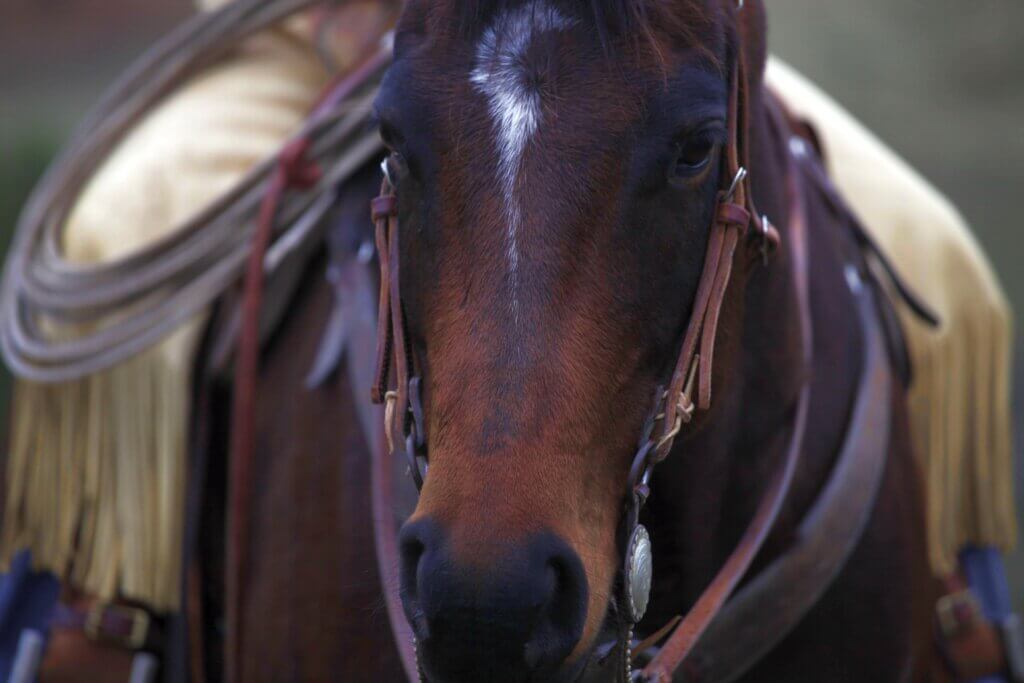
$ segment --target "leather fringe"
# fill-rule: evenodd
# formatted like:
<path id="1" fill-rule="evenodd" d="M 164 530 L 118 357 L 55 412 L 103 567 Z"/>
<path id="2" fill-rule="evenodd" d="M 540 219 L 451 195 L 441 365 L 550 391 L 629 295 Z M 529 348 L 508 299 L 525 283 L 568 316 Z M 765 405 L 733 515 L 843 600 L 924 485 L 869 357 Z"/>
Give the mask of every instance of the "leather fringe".
<path id="1" fill-rule="evenodd" d="M 124 598 L 138 600 L 159 613 L 179 610 L 191 373 L 205 316 L 200 315 L 155 347 L 111 369 L 78 381 L 49 385 L 17 382 L 12 413 L 12 441 L 8 458 L 4 516 L 0 533 L 0 562 L 7 563 L 19 550 L 30 549 L 36 566 L 101 599 Z M 310 107 L 331 77 L 311 42 L 285 29 L 271 29 L 254 37 L 170 98 L 130 132 L 85 188 L 69 220 L 62 244 L 69 259 L 93 263 L 117 258 L 160 237 L 233 185 L 299 128 Z"/>
<path id="2" fill-rule="evenodd" d="M 919 455 L 926 485 L 930 561 L 938 575 L 946 575 L 957 569 L 957 554 L 965 545 L 994 546 L 1007 551 L 1016 545 L 1017 525 L 1014 502 L 1010 404 L 1010 379 L 1012 375 L 1012 323 L 1009 310 L 1001 300 L 984 300 L 962 312 L 953 332 L 947 326 L 933 332 L 907 314 L 901 314 L 915 372 L 909 393 L 912 438 Z"/>
<path id="3" fill-rule="evenodd" d="M 100 599 L 131 598 L 165 613 L 179 609 L 186 457 L 185 450 L 190 399 L 189 361 L 196 351 L 199 325 L 194 323 L 159 347 L 110 370 L 73 383 L 50 385 L 19 382 L 15 389 L 11 447 L 7 464 L 6 501 L 0 545 L 0 560 L 6 565 L 20 549 L 30 548 L 35 568 L 50 571 Z"/>

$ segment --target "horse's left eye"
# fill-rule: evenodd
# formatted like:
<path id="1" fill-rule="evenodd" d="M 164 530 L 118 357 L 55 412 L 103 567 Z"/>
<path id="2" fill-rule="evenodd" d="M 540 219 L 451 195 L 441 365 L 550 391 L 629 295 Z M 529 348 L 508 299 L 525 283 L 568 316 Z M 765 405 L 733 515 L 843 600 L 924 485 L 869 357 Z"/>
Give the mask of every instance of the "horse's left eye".
<path id="1" fill-rule="evenodd" d="M 709 164 L 716 146 L 714 139 L 709 136 L 699 136 L 679 144 L 670 173 L 670 178 L 684 180 L 694 177 L 706 168 Z"/>

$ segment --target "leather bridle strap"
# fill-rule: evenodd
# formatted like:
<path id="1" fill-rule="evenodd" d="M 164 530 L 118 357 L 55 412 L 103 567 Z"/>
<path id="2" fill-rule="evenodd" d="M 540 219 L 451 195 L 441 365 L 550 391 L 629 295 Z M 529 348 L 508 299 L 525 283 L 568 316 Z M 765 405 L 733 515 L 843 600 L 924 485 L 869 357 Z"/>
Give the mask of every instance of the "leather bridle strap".
<path id="1" fill-rule="evenodd" d="M 642 672 L 645 679 L 654 683 L 668 682 L 694 650 L 702 636 L 718 618 L 727 600 L 743 577 L 773 528 L 792 483 L 802 450 L 810 399 L 810 383 L 804 381 L 797 402 L 791 435 L 784 460 L 774 476 L 741 540 L 721 569 L 664 645 Z M 799 193 L 798 179 L 792 166 L 787 164 L 787 180 L 790 190 L 787 238 L 790 242 L 795 294 L 797 300 L 804 368 L 811 368 L 813 341 L 808 282 L 806 207 Z"/>
<path id="2" fill-rule="evenodd" d="M 859 542 L 874 506 L 885 466 L 890 429 L 891 391 L 892 382 L 882 331 L 876 317 L 874 294 L 866 284 L 861 285 L 864 291 L 858 295 L 856 305 L 865 335 L 864 366 L 858 388 L 858 396 L 842 451 L 825 488 L 797 530 L 791 549 L 756 574 L 728 603 L 694 649 L 677 676 L 684 681 L 726 683 L 736 680 L 788 635 L 827 590 Z"/>
<path id="3" fill-rule="evenodd" d="M 375 237 L 379 260 L 381 285 L 379 300 L 375 381 L 370 393 L 373 403 L 385 405 L 385 430 L 389 452 L 403 451 L 408 461 L 411 475 L 418 489 L 422 487 L 427 466 L 425 433 L 420 396 L 420 377 L 414 373 L 415 357 L 409 343 L 401 294 L 399 274 L 400 247 L 397 196 L 385 162 L 383 166 L 384 174 L 380 195 L 371 202 L 372 215 L 375 226 Z M 395 371 L 394 389 L 389 389 L 389 379 L 392 363 Z"/>
<path id="4" fill-rule="evenodd" d="M 410 396 L 410 369 L 413 365 L 411 348 L 408 344 L 401 295 L 399 268 L 400 252 L 397 198 L 385 166 L 385 174 L 380 195 L 371 202 L 372 215 L 375 226 L 375 237 L 380 267 L 380 289 L 377 332 L 378 344 L 374 384 L 370 391 L 373 403 L 385 405 L 385 430 L 389 451 L 393 452 L 407 446 L 410 456 L 414 458 L 416 436 L 410 431 L 412 424 L 409 418 Z M 415 462 L 411 462 L 412 474 L 418 488 L 422 486 L 422 478 Z M 395 389 L 389 390 L 389 377 L 392 364 L 395 372 Z M 413 387 L 418 389 L 418 380 L 413 380 Z"/>
<path id="5" fill-rule="evenodd" d="M 688 658 L 679 680 L 728 683 L 743 675 L 792 630 L 827 590 L 859 541 L 872 512 L 885 467 L 891 424 L 892 375 L 875 301 L 876 292 L 862 281 L 856 266 L 849 265 L 846 272 L 855 298 L 855 305 L 864 339 L 864 352 L 855 401 L 841 451 L 827 483 L 799 526 L 789 549 L 762 570 L 729 601 Z M 798 173 L 790 172 L 790 202 L 803 207 Z M 801 210 L 795 233 L 806 235 L 805 213 Z M 797 158 L 805 167 L 814 163 L 807 158 Z"/>
<path id="6" fill-rule="evenodd" d="M 374 384 L 371 388 L 371 400 L 376 404 L 383 404 L 387 391 L 392 349 L 392 320 L 390 312 L 391 301 L 390 294 L 390 270 L 388 241 L 393 222 L 397 220 L 397 198 L 389 182 L 385 178 L 379 196 L 371 201 L 371 214 L 375 229 L 375 241 L 380 270 L 379 299 L 377 322 L 377 337 L 378 341 L 376 354 Z"/>
<path id="7" fill-rule="evenodd" d="M 724 151 L 725 172 L 722 177 L 729 183 L 720 193 L 691 316 L 667 390 L 660 432 L 648 466 L 652 466 L 666 458 L 683 422 L 689 422 L 695 408 L 706 410 L 710 407 L 714 350 L 718 323 L 725 294 L 731 279 L 736 250 L 741 240 L 752 232 L 750 228 L 753 223 L 760 223 L 756 241 L 765 257 L 776 249 L 780 241 L 778 233 L 765 217 L 759 218 L 749 187 L 745 145 L 746 129 L 746 93 L 745 70 L 741 56 L 737 54 L 732 71 L 728 114 L 729 144 Z M 697 395 L 696 405 L 693 399 L 694 382 Z"/>
<path id="8" fill-rule="evenodd" d="M 418 378 L 409 378 L 409 369 L 412 364 L 411 349 L 408 345 L 400 292 L 399 267 L 400 251 L 397 197 L 385 163 L 380 195 L 370 202 L 380 271 L 376 356 L 371 399 L 376 404 L 384 404 L 384 443 L 377 443 L 373 450 L 372 478 L 374 527 L 378 567 L 384 583 L 384 591 L 390 624 L 409 680 L 418 678 L 418 666 L 413 635 L 404 614 L 399 597 L 398 584 L 399 553 L 393 518 L 395 491 L 394 464 L 389 456 L 403 448 L 409 460 L 409 469 L 418 490 L 423 485 L 423 474 L 417 453 L 424 448 L 422 427 L 409 434 L 406 430 L 416 422 L 408 419 L 410 389 L 416 397 L 417 417 L 421 415 L 418 406 Z M 392 357 L 395 370 L 395 390 L 388 390 Z"/>
<path id="9" fill-rule="evenodd" d="M 802 388 L 797 405 L 793 431 L 782 467 L 776 472 L 771 485 L 759 505 L 756 513 L 740 542 L 714 579 L 651 662 L 644 668 L 643 675 L 653 683 L 669 681 L 717 616 L 728 598 L 741 580 L 772 529 L 790 488 L 802 450 L 809 403 L 809 384 Z"/>

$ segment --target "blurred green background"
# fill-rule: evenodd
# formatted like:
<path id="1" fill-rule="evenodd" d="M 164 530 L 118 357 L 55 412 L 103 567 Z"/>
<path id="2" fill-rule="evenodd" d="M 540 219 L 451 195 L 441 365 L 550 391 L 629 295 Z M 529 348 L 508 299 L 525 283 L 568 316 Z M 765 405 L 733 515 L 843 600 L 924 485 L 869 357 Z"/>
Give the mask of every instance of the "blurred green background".
<path id="1" fill-rule="evenodd" d="M 966 216 L 991 259 L 1017 312 L 1024 310 L 1024 212 L 1020 208 L 1024 193 L 1024 3 L 1020 0 L 768 0 L 771 48 L 820 84 L 945 192 Z M 57 0 L 0 0 L 0 239 L 5 244 L 24 198 L 75 122 L 132 57 L 191 11 L 186 0 Z M 1016 552 L 1009 565 L 1017 604 L 1024 611 L 1024 552 Z M 1016 440 L 1018 500 L 1024 500 L 1024 465 L 1020 439 Z M 1016 386 L 1024 386 L 1024 345 L 1017 340 Z M 1024 406 L 1018 390 L 1015 405 L 1015 425 L 1024 425 Z M 0 377 L 0 396 L 6 396 L 7 377 Z"/>

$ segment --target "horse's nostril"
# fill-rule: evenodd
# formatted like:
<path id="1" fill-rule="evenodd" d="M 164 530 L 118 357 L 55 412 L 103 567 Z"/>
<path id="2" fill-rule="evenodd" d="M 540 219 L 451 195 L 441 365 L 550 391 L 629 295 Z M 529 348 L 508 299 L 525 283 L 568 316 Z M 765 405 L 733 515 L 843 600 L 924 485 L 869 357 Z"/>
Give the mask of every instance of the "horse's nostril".
<path id="1" fill-rule="evenodd" d="M 467 680 L 520 681 L 531 677 L 552 675 L 561 668 L 581 637 L 586 616 L 588 588 L 582 563 L 574 551 L 556 535 L 547 532 L 520 542 L 511 542 L 485 554 L 496 559 L 481 566 L 484 553 L 457 555 L 437 524 L 422 520 L 404 527 L 401 536 L 403 604 L 418 639 L 421 662 L 432 679 L 447 681 Z"/>
<path id="2" fill-rule="evenodd" d="M 582 633 L 586 616 L 588 589 L 584 568 L 577 554 L 556 536 L 545 534 L 534 539 L 534 558 L 543 560 L 546 599 L 531 638 L 526 644 L 524 654 L 531 669 L 550 668 L 558 665 L 570 655 Z"/>
<path id="3" fill-rule="evenodd" d="M 433 525 L 425 522 L 414 522 L 403 526 L 399 539 L 400 568 L 399 575 L 401 595 L 404 608 L 416 638 L 420 641 L 424 641 L 430 637 L 429 622 L 424 613 L 419 597 L 419 581 L 420 565 L 429 544 L 436 534 Z"/>

